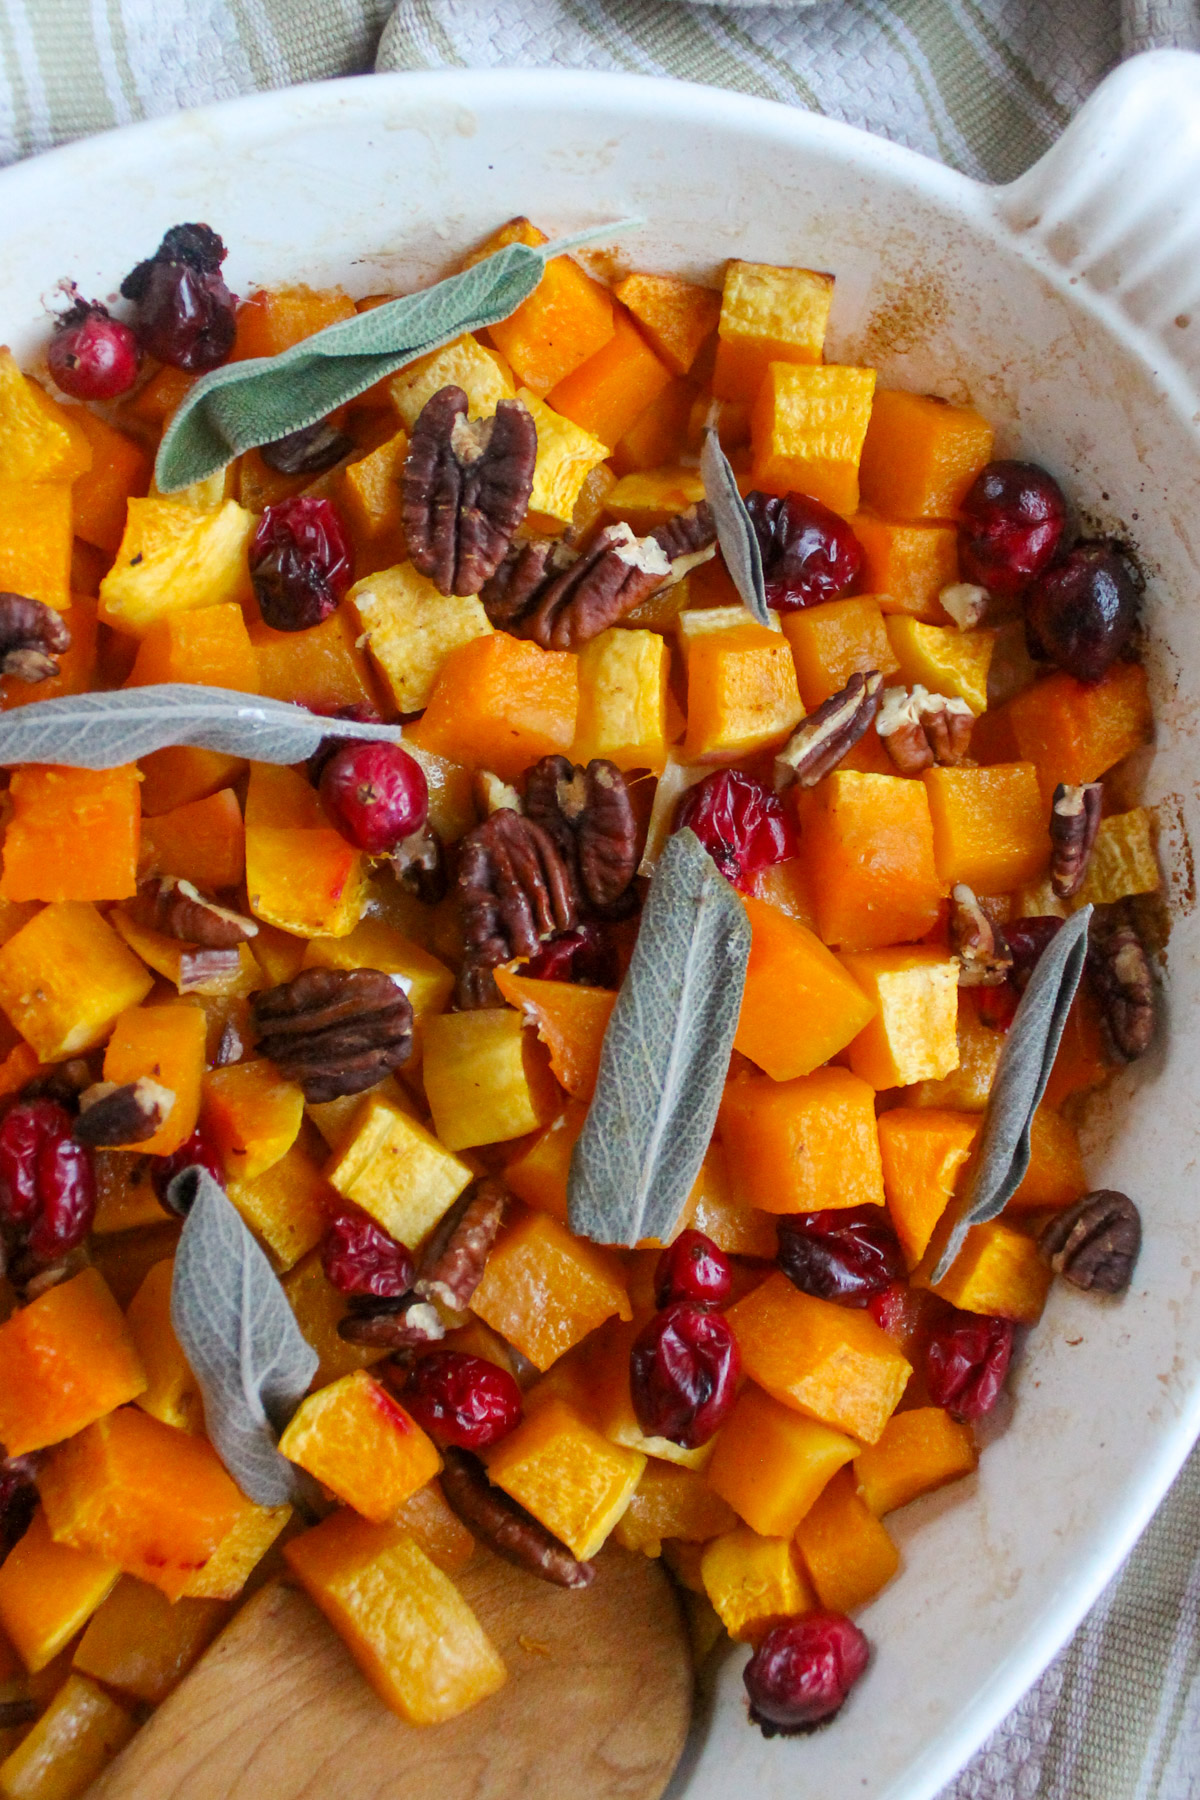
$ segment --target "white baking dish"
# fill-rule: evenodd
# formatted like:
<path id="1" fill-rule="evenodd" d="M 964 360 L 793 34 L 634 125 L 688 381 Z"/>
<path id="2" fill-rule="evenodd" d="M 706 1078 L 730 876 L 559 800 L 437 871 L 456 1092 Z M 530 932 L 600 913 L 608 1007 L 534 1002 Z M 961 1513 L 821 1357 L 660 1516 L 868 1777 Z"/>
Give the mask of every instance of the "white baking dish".
<path id="1" fill-rule="evenodd" d="M 1117 1305 L 1057 1290 L 1016 1376 L 1013 1422 L 987 1451 L 979 1476 L 894 1517 L 907 1568 L 864 1618 L 878 1657 L 844 1715 L 810 1740 L 766 1742 L 745 1723 L 738 1656 L 730 1657 L 673 1791 L 694 1800 L 799 1797 L 924 1800 L 955 1772 L 1064 1640 L 1141 1530 L 1200 1427 L 1200 1225 L 1195 1196 L 1200 926 L 1193 910 L 1186 837 L 1196 829 L 1200 788 L 1200 59 L 1162 52 L 1119 70 L 1040 165 L 1012 187 L 992 191 L 887 143 L 804 113 L 715 90 L 636 78 L 548 73 L 398 75 L 289 90 L 124 130 L 21 165 L 0 176 L 0 334 L 28 358 L 46 336 L 42 300 L 65 275 L 103 297 L 173 222 L 203 218 L 228 240 L 230 284 L 340 281 L 356 293 L 422 283 L 507 216 L 526 211 L 553 232 L 636 213 L 646 224 L 619 240 L 621 262 L 714 280 L 728 255 L 835 270 L 839 276 L 830 357 L 878 364 L 884 381 L 975 401 L 999 426 L 1001 449 L 1046 460 L 1078 499 L 1137 540 L 1152 578 L 1147 606 L 1160 740 L 1149 792 L 1161 805 L 1176 921 L 1169 955 L 1170 1042 L 1125 1078 L 1095 1124 L 1094 1181 L 1128 1189 L 1144 1208 L 1147 1240 L 1132 1293 Z"/>

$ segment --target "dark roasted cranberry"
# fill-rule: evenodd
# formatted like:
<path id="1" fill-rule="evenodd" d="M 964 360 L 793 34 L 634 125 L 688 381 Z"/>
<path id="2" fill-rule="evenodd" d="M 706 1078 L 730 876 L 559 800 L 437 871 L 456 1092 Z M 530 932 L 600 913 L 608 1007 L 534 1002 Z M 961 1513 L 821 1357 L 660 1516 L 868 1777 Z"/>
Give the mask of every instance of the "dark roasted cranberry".
<path id="1" fill-rule="evenodd" d="M 31 1521 L 37 1502 L 34 1463 L 31 1457 L 4 1458 L 0 1455 L 0 1563 L 23 1534 Z"/>
<path id="2" fill-rule="evenodd" d="M 236 302 L 219 273 L 227 252 L 219 235 L 203 224 L 186 224 L 169 229 L 153 256 L 137 265 L 121 284 L 121 294 L 136 303 L 135 330 L 142 348 L 160 361 L 193 373 L 205 372 L 223 362 L 232 350 L 236 335 Z"/>
<path id="3" fill-rule="evenodd" d="M 1014 1329 L 1011 1321 L 953 1309 L 934 1328 L 926 1349 L 926 1379 L 931 1400 L 960 1420 L 973 1420 L 992 1410 L 1002 1390 L 1012 1353 Z"/>
<path id="4" fill-rule="evenodd" d="M 684 795 L 677 814 L 676 829 L 691 828 L 722 873 L 734 886 L 745 887 L 757 872 L 796 854 L 797 846 L 794 830 L 779 797 L 754 778 L 735 768 L 712 773 Z"/>
<path id="5" fill-rule="evenodd" d="M 344 743 L 325 763 L 320 780 L 320 794 L 341 832 L 359 849 L 376 856 L 388 854 L 403 839 L 423 828 L 428 812 L 428 790 L 424 769 L 399 745 L 384 741 L 357 740 Z"/>
<path id="6" fill-rule="evenodd" d="M 1001 598 L 1015 598 L 1048 565 L 1057 550 L 1066 522 L 1066 500 L 1054 477 L 1035 464 L 1002 459 L 988 464 L 974 481 L 963 502 L 960 535 L 960 564 L 963 580 L 979 584 Z"/>
<path id="7" fill-rule="evenodd" d="M 321 1249 L 324 1272 L 334 1287 L 346 1295 L 369 1295 L 381 1298 L 400 1298 L 412 1288 L 415 1272 L 414 1260 L 407 1248 L 395 1240 L 363 1212 L 345 1210 L 336 1216 L 326 1232 Z"/>
<path id="8" fill-rule="evenodd" d="M 784 612 L 840 598 L 853 585 L 862 565 L 862 548 L 848 523 L 820 501 L 796 492 L 780 497 L 754 491 L 745 500 L 759 540 L 768 605 Z"/>
<path id="9" fill-rule="evenodd" d="M 1038 915 L 1012 921 L 1004 926 L 1004 934 L 1013 958 L 1009 977 L 1019 993 L 1023 992 L 1040 957 L 1063 923 L 1059 917 Z"/>
<path id="10" fill-rule="evenodd" d="M 734 1401 L 741 1362 L 736 1341 L 725 1317 L 691 1301 L 679 1300 L 659 1311 L 637 1336 L 631 1349 L 630 1380 L 634 1410 L 642 1431 L 692 1450 L 709 1441 L 722 1423 Z"/>
<path id="11" fill-rule="evenodd" d="M 996 1031 L 1007 1031 L 1012 1022 L 1020 996 L 1010 977 L 996 987 L 982 987 L 972 990 L 977 1017 L 981 1023 Z"/>
<path id="12" fill-rule="evenodd" d="M 762 1639 L 743 1672 L 752 1721 L 760 1726 L 765 1737 L 804 1732 L 835 1715 L 868 1665 L 871 1646 L 862 1631 L 841 1613 L 815 1611 L 777 1625 Z"/>
<path id="13" fill-rule="evenodd" d="M 617 953 L 604 925 L 600 921 L 587 920 L 573 930 L 545 940 L 521 969 L 521 974 L 537 979 L 554 980 L 607 988 L 618 986 L 620 970 Z"/>
<path id="14" fill-rule="evenodd" d="M 1128 645 L 1136 623 L 1139 600 L 1139 583 L 1128 560 L 1108 542 L 1081 543 L 1034 580 L 1026 599 L 1026 632 L 1030 654 L 1047 658 L 1081 682 L 1097 683 Z"/>
<path id="15" fill-rule="evenodd" d="M 863 1307 L 870 1299 L 904 1277 L 906 1265 L 897 1235 L 881 1208 L 870 1205 L 781 1216 L 778 1221 L 778 1265 L 799 1290 L 817 1297 Z"/>
<path id="16" fill-rule="evenodd" d="M 169 1192 L 172 1181 L 186 1169 L 197 1166 L 205 1170 L 222 1188 L 225 1183 L 223 1157 L 203 1127 L 199 1125 L 176 1151 L 169 1155 L 153 1157 L 151 1161 L 151 1178 L 153 1189 L 161 1204 L 173 1210 Z"/>
<path id="17" fill-rule="evenodd" d="M 297 496 L 266 507 L 252 540 L 249 557 L 251 577 L 265 623 L 276 630 L 297 631 L 315 626 L 332 614 L 353 578 L 353 551 L 342 518 L 328 499 Z"/>
<path id="18" fill-rule="evenodd" d="M 680 1300 L 719 1306 L 729 1299 L 732 1287 L 732 1268 L 727 1256 L 710 1238 L 698 1230 L 686 1229 L 662 1252 L 655 1270 L 654 1285 L 656 1305 L 661 1308 Z"/>
<path id="19" fill-rule="evenodd" d="M 141 356 L 136 338 L 130 327 L 111 318 L 106 308 L 96 302 L 89 303 L 79 299 L 57 321 L 46 359 L 52 376 L 59 387 L 74 398 L 87 401 L 112 400 L 128 391 L 136 380 Z"/>
<path id="20" fill-rule="evenodd" d="M 417 1359 L 400 1396 L 404 1406 L 437 1443 L 475 1450 L 493 1444 L 513 1430 L 521 1420 L 523 1406 L 520 1388 L 511 1374 L 483 1358 L 450 1350 L 438 1350 Z"/>
<path id="21" fill-rule="evenodd" d="M 85 1241 L 95 1212 L 95 1185 L 90 1151 L 72 1138 L 73 1119 L 63 1107 L 48 1099 L 18 1100 L 0 1122 L 0 1228 L 10 1248 L 23 1248 L 36 1265 L 48 1265 Z"/>

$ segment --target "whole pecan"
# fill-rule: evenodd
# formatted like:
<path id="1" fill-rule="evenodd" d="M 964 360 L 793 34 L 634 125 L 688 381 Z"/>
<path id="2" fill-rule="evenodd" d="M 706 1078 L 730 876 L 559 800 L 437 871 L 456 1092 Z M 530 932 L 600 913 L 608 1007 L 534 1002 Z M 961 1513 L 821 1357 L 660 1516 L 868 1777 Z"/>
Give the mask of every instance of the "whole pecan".
<path id="1" fill-rule="evenodd" d="M 410 560 L 443 594 L 471 595 L 479 592 L 497 570 L 528 508 L 537 451 L 537 433 L 532 416 L 520 400 L 501 399 L 493 418 L 469 421 L 467 396 L 460 387 L 447 386 L 430 397 L 413 427 L 402 479 L 402 521 Z"/>
<path id="2" fill-rule="evenodd" d="M 956 884 L 951 891 L 951 910 L 949 924 L 950 946 L 959 963 L 959 986 L 999 986 L 1005 982 L 1013 963 L 1013 957 L 1003 933 L 985 914 L 972 890 L 964 884 Z"/>
<path id="3" fill-rule="evenodd" d="M 504 808 L 469 831 L 461 841 L 457 887 L 464 928 L 465 962 L 458 984 L 458 1004 L 465 1009 L 499 1004 L 491 971 L 515 957 L 529 957 L 545 939 L 575 927 L 578 905 L 571 873 L 552 837 L 533 819 Z"/>
<path id="4" fill-rule="evenodd" d="M 286 475 L 317 474 L 330 469 L 354 448 L 353 439 L 333 425 L 329 419 L 324 419 L 260 446 L 259 453 L 263 462 L 272 470 Z"/>
<path id="5" fill-rule="evenodd" d="M 484 1272 L 486 1263 L 502 1224 L 508 1200 L 507 1190 L 497 1181 L 485 1178 L 461 1196 L 435 1229 L 423 1251 L 414 1284 L 414 1292 L 428 1300 L 438 1300 L 452 1310 L 465 1310 Z"/>
<path id="6" fill-rule="evenodd" d="M 452 1445 L 443 1449 L 444 1467 L 440 1478 L 445 1499 L 463 1523 L 497 1555 L 544 1580 L 570 1589 L 590 1586 L 595 1572 L 592 1563 L 578 1561 L 544 1526 L 502 1490 L 490 1484 L 483 1464 L 472 1454 Z"/>
<path id="7" fill-rule="evenodd" d="M 1073 896 L 1083 884 L 1101 820 L 1102 787 L 1097 782 L 1079 785 L 1059 784 L 1055 789 L 1050 816 L 1051 858 L 1051 880 L 1054 893 L 1064 899 Z"/>
<path id="8" fill-rule="evenodd" d="M 909 694 L 902 686 L 885 689 L 877 719 L 877 730 L 898 768 L 906 775 L 915 775 L 935 764 L 949 766 L 960 764 L 968 754 L 974 719 L 971 709 L 964 700 L 931 693 L 918 683 Z"/>
<path id="9" fill-rule="evenodd" d="M 163 876 L 140 885 L 135 909 L 141 921 L 153 929 L 181 941 L 196 944 L 206 949 L 232 949 L 258 934 L 258 926 L 255 921 L 222 906 L 204 894 L 190 881 Z"/>
<path id="10" fill-rule="evenodd" d="M 1094 918 L 1087 965 L 1091 986 L 1101 1008 L 1104 1023 L 1115 1052 L 1126 1062 L 1138 1059 L 1148 1050 L 1155 1032 L 1157 1007 L 1155 986 L 1147 952 L 1135 927 L 1119 908 L 1111 916 Z"/>
<path id="11" fill-rule="evenodd" d="M 58 612 L 38 600 L 9 592 L 0 592 L 0 675 L 12 676 L 26 683 L 37 683 L 59 674 L 60 666 L 56 658 L 71 647 L 71 634 Z"/>
<path id="12" fill-rule="evenodd" d="M 813 787 L 840 762 L 866 732 L 879 710 L 883 677 L 876 670 L 852 675 L 848 683 L 806 717 L 783 749 L 776 755 L 776 789 L 781 791 L 793 782 L 803 788 Z"/>
<path id="13" fill-rule="evenodd" d="M 480 594 L 492 624 L 553 650 L 574 650 L 617 622 L 651 594 L 672 580 L 672 561 L 653 537 L 638 539 L 627 524 L 617 523 L 604 529 L 589 548 L 577 556 L 550 539 L 515 545 Z"/>
<path id="14" fill-rule="evenodd" d="M 1039 1251 L 1057 1274 L 1081 1289 L 1114 1295 L 1126 1291 L 1141 1247 L 1142 1231 L 1139 1209 L 1130 1198 L 1117 1190 L 1097 1190 L 1082 1197 L 1072 1206 L 1053 1216 L 1043 1229 L 1039 1239 Z"/>
<path id="15" fill-rule="evenodd" d="M 445 1328 L 435 1306 L 412 1292 L 396 1298 L 364 1297 L 363 1303 L 353 1304 L 350 1312 L 338 1322 L 338 1334 L 344 1340 L 358 1345 L 404 1352 L 438 1341 L 445 1335 Z"/>
<path id="16" fill-rule="evenodd" d="M 132 1082 L 119 1085 L 104 1081 L 91 1086 L 79 1096 L 80 1112 L 72 1127 L 76 1141 L 95 1147 L 120 1146 L 142 1143 L 154 1136 L 172 1110 L 176 1098 L 175 1091 L 147 1077 L 141 1077 Z"/>
<path id="17" fill-rule="evenodd" d="M 575 881 L 582 900 L 596 913 L 609 918 L 627 915 L 635 901 L 632 885 L 637 865 L 637 825 L 623 775 L 612 762 L 594 758 L 585 768 L 560 755 L 549 755 L 534 765 L 526 776 L 525 814 L 551 837 Z"/>
<path id="18" fill-rule="evenodd" d="M 403 839 L 390 854 L 390 862 L 396 879 L 402 887 L 426 904 L 435 904 L 443 899 L 448 889 L 448 877 L 445 848 L 436 829 L 427 822 L 420 830 Z"/>
<path id="19" fill-rule="evenodd" d="M 303 970 L 290 981 L 251 996 L 260 1053 L 271 1060 L 285 1077 L 300 1084 L 308 1103 L 320 1103 L 366 1090 L 408 1060 L 412 1047 L 412 1007 L 403 991 L 388 974 L 369 968 L 343 969 L 316 967 Z"/>

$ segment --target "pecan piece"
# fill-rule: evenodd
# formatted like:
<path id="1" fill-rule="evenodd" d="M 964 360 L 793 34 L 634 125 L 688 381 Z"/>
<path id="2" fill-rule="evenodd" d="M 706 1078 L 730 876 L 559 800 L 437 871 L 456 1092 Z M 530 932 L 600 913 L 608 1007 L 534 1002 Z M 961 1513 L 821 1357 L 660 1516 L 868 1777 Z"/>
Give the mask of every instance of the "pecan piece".
<path id="1" fill-rule="evenodd" d="M 939 602 L 960 630 L 968 631 L 979 625 L 986 613 L 990 598 L 987 588 L 967 582 L 955 582 L 946 585 L 939 592 Z"/>
<path id="2" fill-rule="evenodd" d="M 775 785 L 778 792 L 794 782 L 804 789 L 813 786 L 832 770 L 864 735 L 879 710 L 883 676 L 877 671 L 853 674 L 846 686 L 823 703 L 803 721 L 786 745 L 775 757 Z"/>
<path id="3" fill-rule="evenodd" d="M 60 666 L 56 658 L 71 647 L 71 635 L 60 614 L 40 601 L 13 592 L 0 592 L 0 675 L 11 676 L 32 685 L 59 674 Z"/>
<path id="4" fill-rule="evenodd" d="M 219 905 L 186 880 L 164 877 L 144 883 L 139 889 L 136 909 L 142 921 L 152 929 L 181 941 L 216 950 L 231 949 L 258 934 L 258 926 L 255 921 Z"/>
<path id="5" fill-rule="evenodd" d="M 918 683 L 909 694 L 902 686 L 884 690 L 877 718 L 877 731 L 902 774 L 915 775 L 932 765 L 954 766 L 960 764 L 968 753 L 974 720 L 970 707 L 964 700 L 931 693 Z"/>
<path id="6" fill-rule="evenodd" d="M 333 425 L 328 418 L 259 446 L 259 454 L 268 468 L 285 475 L 316 474 L 326 471 L 344 458 L 354 447 L 353 439 Z"/>
<path id="7" fill-rule="evenodd" d="M 1127 1290 L 1141 1246 L 1142 1230 L 1139 1210 L 1130 1198 L 1117 1190 L 1097 1190 L 1082 1197 L 1072 1206 L 1053 1216 L 1043 1229 L 1038 1241 L 1041 1254 L 1057 1274 L 1081 1289 L 1115 1295 Z"/>
<path id="8" fill-rule="evenodd" d="M 291 981 L 252 995 L 251 1004 L 261 1054 L 273 1061 L 283 1076 L 300 1084 L 308 1103 L 320 1103 L 366 1090 L 408 1059 L 412 1046 L 412 1007 L 403 991 L 388 974 L 370 968 L 342 969 L 316 967 L 300 971 Z"/>
<path id="9" fill-rule="evenodd" d="M 414 1292 L 430 1301 L 437 1300 L 456 1312 L 466 1308 L 482 1276 L 490 1253 L 500 1229 L 508 1201 L 507 1190 L 496 1180 L 483 1179 L 457 1201 L 433 1232 L 423 1252 L 414 1284 Z"/>
<path id="10" fill-rule="evenodd" d="M 483 1464 L 467 1451 L 449 1445 L 442 1450 L 444 1461 L 441 1483 L 445 1499 L 461 1521 L 497 1555 L 544 1580 L 570 1589 L 590 1586 L 595 1572 L 592 1563 L 578 1561 L 544 1526 L 502 1490 L 490 1484 Z"/>
<path id="11" fill-rule="evenodd" d="M 516 545 L 480 594 L 491 623 L 549 649 L 574 650 L 617 622 L 651 594 L 672 580 L 671 560 L 653 537 L 638 539 L 627 524 L 618 523 L 605 528 L 586 551 L 577 556 L 552 543 Z"/>
<path id="12" fill-rule="evenodd" d="M 343 1340 L 359 1345 L 402 1353 L 440 1340 L 445 1334 L 445 1327 L 435 1306 L 412 1292 L 395 1298 L 363 1297 L 338 1324 L 338 1334 Z"/>
<path id="13" fill-rule="evenodd" d="M 93 1147 L 116 1147 L 141 1143 L 154 1136 L 172 1110 L 176 1097 L 175 1092 L 148 1077 L 141 1077 L 134 1081 L 119 1085 L 109 1082 L 100 1082 L 84 1090 L 79 1097 L 80 1113 L 73 1126 L 75 1140 Z"/>
<path id="14" fill-rule="evenodd" d="M 1110 922 L 1094 920 L 1087 965 L 1092 988 L 1098 1000 L 1112 1048 L 1126 1062 L 1136 1060 L 1146 1053 L 1155 1033 L 1157 1005 L 1154 982 L 1146 950 L 1133 924 L 1117 909 Z"/>
<path id="15" fill-rule="evenodd" d="M 402 520 L 410 560 L 443 594 L 464 596 L 478 593 L 498 569 L 528 508 L 537 451 L 537 435 L 533 418 L 521 401 L 501 399 L 493 418 L 469 421 L 467 396 L 461 388 L 450 385 L 436 392 L 423 408 L 413 428 L 402 480 Z"/>
<path id="16" fill-rule="evenodd" d="M 178 991 L 182 994 L 197 992 L 212 992 L 237 973 L 240 966 L 237 949 L 204 949 L 188 946 L 181 955 L 177 980 Z"/>
<path id="17" fill-rule="evenodd" d="M 1102 788 L 1098 782 L 1079 785 L 1058 784 L 1054 792 L 1050 820 L 1050 834 L 1052 847 L 1051 880 L 1053 891 L 1060 898 L 1068 898 L 1077 893 L 1083 883 L 1101 821 Z"/>
<path id="18" fill-rule="evenodd" d="M 466 959 L 459 981 L 458 1004 L 465 1009 L 500 1004 L 490 971 L 515 957 L 530 957 L 544 939 L 573 928 L 577 918 L 577 902 L 571 873 L 552 837 L 534 819 L 504 808 L 474 828 L 461 840 L 457 890 L 463 919 Z"/>
<path id="19" fill-rule="evenodd" d="M 708 502 L 702 501 L 673 516 L 649 534 L 667 558 L 670 565 L 670 583 L 678 582 L 692 569 L 715 557 L 717 546 L 716 526 Z"/>
<path id="20" fill-rule="evenodd" d="M 998 986 L 1005 982 L 1013 963 L 1013 957 L 1003 933 L 985 914 L 973 891 L 963 883 L 952 887 L 949 928 L 950 946 L 959 963 L 959 985 L 967 987 L 982 986 Z"/>
<path id="21" fill-rule="evenodd" d="M 593 911 L 609 918 L 627 915 L 634 901 L 632 885 L 637 865 L 637 825 L 623 775 L 612 762 L 595 758 L 584 768 L 559 755 L 546 756 L 531 768 L 526 778 L 525 813 L 551 837 L 576 883 L 580 895 Z"/>
<path id="22" fill-rule="evenodd" d="M 420 830 L 403 839 L 391 853 L 390 860 L 394 875 L 400 886 L 426 904 L 435 904 L 445 897 L 449 885 L 444 844 L 436 829 L 427 822 Z"/>

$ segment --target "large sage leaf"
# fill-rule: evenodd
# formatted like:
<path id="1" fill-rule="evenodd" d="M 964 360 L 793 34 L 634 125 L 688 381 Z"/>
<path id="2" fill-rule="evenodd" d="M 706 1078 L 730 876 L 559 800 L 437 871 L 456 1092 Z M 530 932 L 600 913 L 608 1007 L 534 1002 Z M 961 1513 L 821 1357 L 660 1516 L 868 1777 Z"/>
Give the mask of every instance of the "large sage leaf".
<path id="1" fill-rule="evenodd" d="M 1069 1012 L 1084 972 L 1092 907 L 1087 905 L 1067 920 L 1049 942 L 1038 961 L 1016 1011 L 996 1069 L 973 1175 L 961 1210 L 932 1274 L 933 1283 L 941 1281 L 954 1263 L 972 1226 L 997 1218 L 1017 1190 L 1030 1164 L 1032 1119 L 1044 1095 Z"/>
<path id="2" fill-rule="evenodd" d="M 174 492 L 211 475 L 242 451 L 275 440 L 314 423 L 402 366 L 466 333 L 479 330 L 509 317 L 539 284 L 547 261 L 583 244 L 609 237 L 638 220 L 611 222 L 540 247 L 512 243 L 469 268 L 425 289 L 329 326 L 274 357 L 249 359 L 224 365 L 201 377 L 191 388 L 165 430 L 157 454 L 155 476 L 161 492 Z"/>
<path id="3" fill-rule="evenodd" d="M 302 1335 L 285 1294 L 266 1257 L 220 1186 L 206 1171 L 194 1166 L 175 1178 L 171 1200 L 189 1208 L 176 1253 L 171 1298 L 171 1318 L 175 1333 L 201 1390 L 208 1434 L 230 1474 L 247 1497 L 264 1506 L 305 1503 L 307 1488 L 300 1471 L 277 1451 L 277 1439 L 317 1372 L 318 1356 Z"/>
<path id="4" fill-rule="evenodd" d="M 605 1243 L 632 1245 L 645 1237 L 667 1239 L 694 1184 L 714 1128 L 739 1016 L 750 945 L 750 926 L 744 907 L 691 830 L 682 830 L 668 840 L 651 883 L 628 973 L 620 990 L 604 1040 L 596 1090 L 572 1158 L 568 1188 L 568 1219 L 574 1233 Z"/>
<path id="5" fill-rule="evenodd" d="M 308 759 L 327 736 L 401 740 L 401 727 L 321 717 L 293 704 L 235 691 L 183 683 L 172 683 L 51 699 L 0 714 L 0 765 L 38 762 L 101 770 L 131 762 L 167 746 L 194 745 L 257 761 L 290 764 Z"/>
<path id="6" fill-rule="evenodd" d="M 742 600 L 756 621 L 765 626 L 770 624 L 760 547 L 756 531 L 737 484 L 736 476 L 713 428 L 706 430 L 700 461 L 700 470 L 706 497 L 712 512 L 720 548 L 731 578 Z"/>

